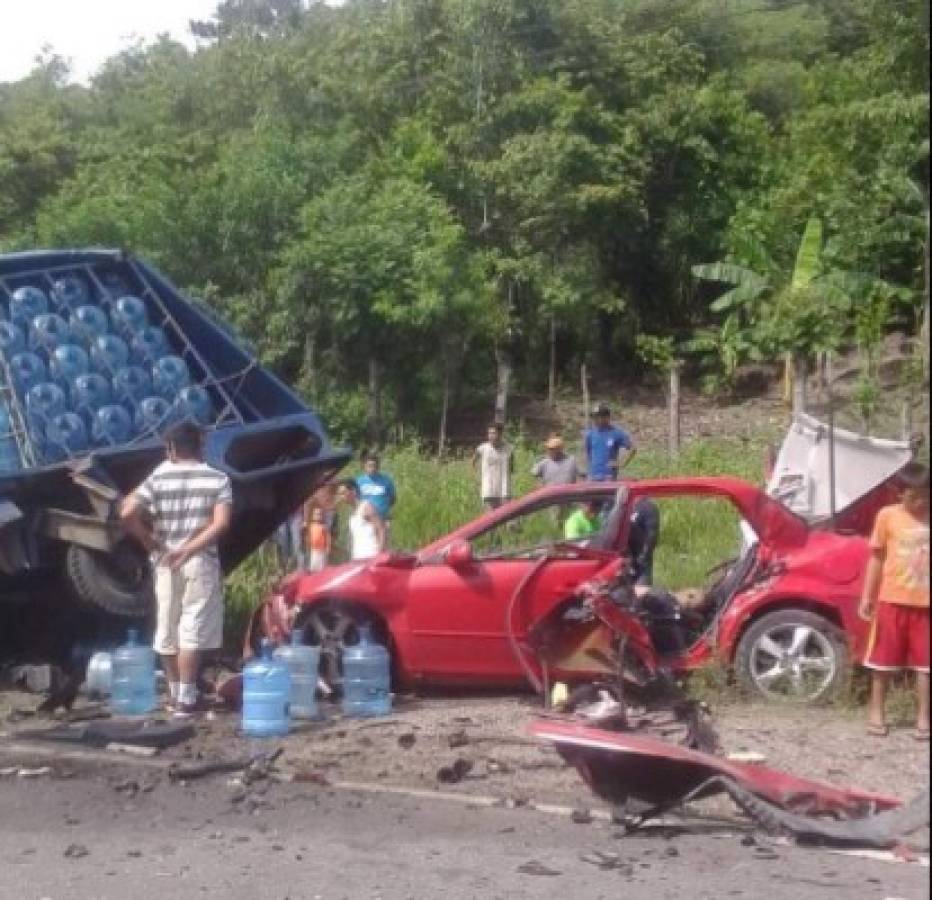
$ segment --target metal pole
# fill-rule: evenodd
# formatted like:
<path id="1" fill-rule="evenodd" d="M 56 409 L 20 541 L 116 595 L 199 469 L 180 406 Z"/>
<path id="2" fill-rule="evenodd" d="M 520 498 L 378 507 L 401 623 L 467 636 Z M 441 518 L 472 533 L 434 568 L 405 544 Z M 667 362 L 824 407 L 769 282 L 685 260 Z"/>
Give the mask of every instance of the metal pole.
<path id="1" fill-rule="evenodd" d="M 836 512 L 836 494 L 835 453 L 834 412 L 834 399 L 831 376 L 832 372 L 828 372 L 829 376 L 826 380 L 827 387 L 829 459 L 830 525 L 834 527 Z"/>

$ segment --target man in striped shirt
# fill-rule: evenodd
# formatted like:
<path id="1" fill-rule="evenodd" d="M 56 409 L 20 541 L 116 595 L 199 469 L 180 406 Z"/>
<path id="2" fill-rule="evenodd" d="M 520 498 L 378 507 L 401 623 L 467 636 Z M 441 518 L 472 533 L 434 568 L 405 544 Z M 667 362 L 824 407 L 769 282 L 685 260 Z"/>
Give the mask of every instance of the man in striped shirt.
<path id="1" fill-rule="evenodd" d="M 166 434 L 167 457 L 125 501 L 120 515 L 127 531 L 149 549 L 154 570 L 157 610 L 154 649 L 160 654 L 170 690 L 170 701 L 177 717 L 189 716 L 201 709 L 196 686 L 202 652 L 221 647 L 223 626 L 222 578 L 217 543 L 230 526 L 232 514 L 232 488 L 228 476 L 203 462 L 203 434 L 195 423 L 184 422 L 172 427 Z"/>

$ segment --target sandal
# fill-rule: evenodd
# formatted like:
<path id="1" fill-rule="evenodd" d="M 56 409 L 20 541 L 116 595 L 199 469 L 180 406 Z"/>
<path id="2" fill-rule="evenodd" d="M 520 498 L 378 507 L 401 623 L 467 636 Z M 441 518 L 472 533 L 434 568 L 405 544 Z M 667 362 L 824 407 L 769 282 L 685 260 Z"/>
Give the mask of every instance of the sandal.
<path id="1" fill-rule="evenodd" d="M 886 737 L 889 733 L 889 729 L 887 725 L 868 725 L 867 730 L 867 734 L 874 737 Z"/>

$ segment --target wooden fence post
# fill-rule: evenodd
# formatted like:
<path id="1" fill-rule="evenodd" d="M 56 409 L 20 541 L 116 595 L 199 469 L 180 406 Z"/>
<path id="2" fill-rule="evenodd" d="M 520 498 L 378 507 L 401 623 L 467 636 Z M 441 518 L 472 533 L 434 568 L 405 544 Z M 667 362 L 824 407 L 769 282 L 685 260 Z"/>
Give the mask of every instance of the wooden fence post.
<path id="1" fill-rule="evenodd" d="M 670 369 L 669 404 L 669 453 L 673 456 L 679 455 L 681 443 L 681 427 L 680 370 L 682 365 L 678 362 L 674 362 Z"/>
<path id="2" fill-rule="evenodd" d="M 908 399 L 903 401 L 901 409 L 901 436 L 903 441 L 911 441 L 913 436 L 912 405 Z"/>

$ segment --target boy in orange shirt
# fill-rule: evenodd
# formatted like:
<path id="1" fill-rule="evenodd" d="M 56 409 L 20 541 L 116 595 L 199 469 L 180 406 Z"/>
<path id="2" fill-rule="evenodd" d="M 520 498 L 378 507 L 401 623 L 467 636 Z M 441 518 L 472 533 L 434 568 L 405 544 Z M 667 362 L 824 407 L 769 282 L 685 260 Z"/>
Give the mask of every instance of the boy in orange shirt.
<path id="1" fill-rule="evenodd" d="M 929 739 L 930 644 L 929 531 L 929 472 L 919 463 L 909 463 L 898 476 L 903 489 L 900 503 L 886 507 L 877 514 L 871 539 L 871 555 L 867 569 L 859 612 L 862 617 L 873 621 L 864 665 L 872 670 L 868 733 L 884 737 L 888 732 L 885 716 L 885 700 L 891 673 L 906 668 L 917 671 L 918 711 L 915 737 L 923 741 Z"/>

